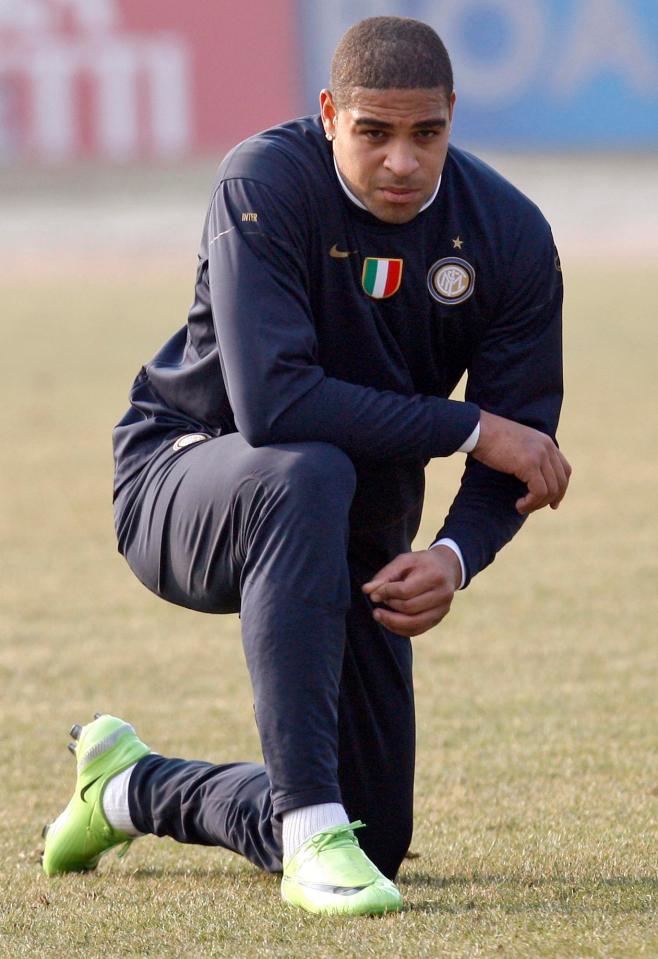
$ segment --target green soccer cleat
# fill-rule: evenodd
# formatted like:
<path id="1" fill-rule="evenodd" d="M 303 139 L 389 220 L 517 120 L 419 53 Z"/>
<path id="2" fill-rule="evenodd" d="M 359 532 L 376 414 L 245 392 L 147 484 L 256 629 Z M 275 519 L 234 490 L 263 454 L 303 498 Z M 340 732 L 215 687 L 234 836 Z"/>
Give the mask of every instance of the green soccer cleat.
<path id="1" fill-rule="evenodd" d="M 385 877 L 361 850 L 353 831 L 364 826 L 361 821 L 329 828 L 310 837 L 284 865 L 281 893 L 283 899 L 312 913 L 334 915 L 372 915 L 401 910 L 403 898 L 394 883 Z"/>
<path id="2" fill-rule="evenodd" d="M 134 838 L 112 828 L 106 820 L 102 806 L 102 797 L 106 784 L 111 778 L 137 762 L 140 758 L 150 753 L 150 749 L 140 741 L 131 725 L 114 716 L 97 714 L 95 720 L 86 726 L 74 725 L 70 731 L 77 744 L 68 745 L 77 758 L 77 778 L 75 791 L 65 810 L 55 820 L 44 828 L 45 846 L 42 861 L 44 872 L 50 876 L 60 873 L 89 871 L 95 869 L 101 856 L 113 847 L 123 843 L 127 848 Z"/>

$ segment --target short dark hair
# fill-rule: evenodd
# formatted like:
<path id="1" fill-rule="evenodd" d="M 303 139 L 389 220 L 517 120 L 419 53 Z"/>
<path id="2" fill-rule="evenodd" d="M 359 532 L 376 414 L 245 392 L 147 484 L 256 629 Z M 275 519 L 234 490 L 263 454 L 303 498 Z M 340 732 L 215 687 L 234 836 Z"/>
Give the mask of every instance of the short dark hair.
<path id="1" fill-rule="evenodd" d="M 453 91 L 453 74 L 449 55 L 439 36 L 429 25 L 411 18 L 391 16 L 379 16 L 365 19 L 350 27 L 340 41 L 333 56 L 331 67 L 331 92 L 337 106 L 348 107 L 355 87 L 374 89 L 392 89 L 443 88 L 449 98 Z"/>

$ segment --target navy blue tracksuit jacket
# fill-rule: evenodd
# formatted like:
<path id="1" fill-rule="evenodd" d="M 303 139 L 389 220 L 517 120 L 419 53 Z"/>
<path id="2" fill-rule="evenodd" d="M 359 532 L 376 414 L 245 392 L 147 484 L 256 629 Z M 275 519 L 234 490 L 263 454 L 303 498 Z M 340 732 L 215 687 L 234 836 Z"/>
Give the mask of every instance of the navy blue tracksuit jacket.
<path id="1" fill-rule="evenodd" d="M 219 170 L 200 246 L 194 302 L 186 324 L 139 373 L 131 391 L 131 407 L 114 432 L 117 494 L 161 448 L 186 432 L 214 436 L 239 431 L 251 445 L 320 440 L 341 448 L 354 462 L 359 477 L 352 521 L 366 529 L 415 511 L 422 496 L 424 468 L 430 458 L 451 455 L 474 430 L 481 408 L 555 435 L 562 395 L 561 350 L 562 277 L 549 226 L 536 206 L 486 164 L 454 146 L 449 149 L 438 194 L 430 206 L 406 225 L 386 224 L 353 204 L 337 180 L 332 153 L 317 116 L 293 121 L 246 140 L 227 155 Z M 468 580 L 486 565 L 523 523 L 513 504 L 523 490 L 518 480 L 491 470 L 469 457 L 457 496 L 438 534 L 455 539 L 464 556 Z M 465 370 L 468 375 L 465 403 L 448 399 Z"/>

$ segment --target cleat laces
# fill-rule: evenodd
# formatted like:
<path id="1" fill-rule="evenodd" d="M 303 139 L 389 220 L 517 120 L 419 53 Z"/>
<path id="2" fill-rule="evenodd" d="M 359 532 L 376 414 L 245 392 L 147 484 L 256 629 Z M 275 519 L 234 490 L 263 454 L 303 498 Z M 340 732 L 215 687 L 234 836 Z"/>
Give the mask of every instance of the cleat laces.
<path id="1" fill-rule="evenodd" d="M 309 843 L 314 849 L 318 853 L 328 848 L 340 848 L 354 845 L 358 846 L 358 842 L 353 833 L 354 830 L 364 828 L 366 824 L 359 820 L 349 823 L 331 827 L 311 837 Z"/>

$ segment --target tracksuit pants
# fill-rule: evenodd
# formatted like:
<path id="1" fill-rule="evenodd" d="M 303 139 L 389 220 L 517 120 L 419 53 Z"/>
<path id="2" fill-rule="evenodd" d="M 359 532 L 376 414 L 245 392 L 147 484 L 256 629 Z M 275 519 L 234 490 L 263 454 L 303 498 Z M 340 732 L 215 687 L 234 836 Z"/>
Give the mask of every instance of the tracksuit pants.
<path id="1" fill-rule="evenodd" d="M 252 447 L 237 433 L 203 441 L 179 450 L 163 449 L 128 488 L 121 491 L 114 504 L 120 549 L 137 577 L 151 590 L 170 602 L 207 613 L 239 612 L 264 762 L 215 764 L 150 755 L 139 761 L 130 781 L 129 812 L 141 832 L 170 836 L 181 842 L 220 846 L 235 851 L 269 872 L 282 869 L 281 816 L 287 810 L 318 803 L 343 802 L 349 817 L 367 823 L 358 838 L 363 849 L 387 876 L 394 877 L 411 840 L 415 735 L 411 643 L 385 629 L 372 618 L 372 603 L 360 589 L 390 558 L 409 549 L 422 504 L 378 529 L 360 521 L 368 496 L 355 497 L 357 471 L 349 458 L 335 446 L 318 442 Z"/>

